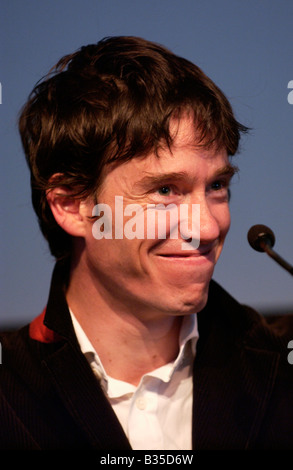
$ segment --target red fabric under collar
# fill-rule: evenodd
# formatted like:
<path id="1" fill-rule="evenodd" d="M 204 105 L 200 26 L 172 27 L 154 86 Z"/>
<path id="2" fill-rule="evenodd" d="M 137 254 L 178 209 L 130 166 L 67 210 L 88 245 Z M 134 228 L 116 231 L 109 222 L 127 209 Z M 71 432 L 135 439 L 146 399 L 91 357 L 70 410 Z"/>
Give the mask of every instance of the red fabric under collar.
<path id="1" fill-rule="evenodd" d="M 53 343 L 59 340 L 60 339 L 59 335 L 44 325 L 44 319 L 46 311 L 46 307 L 42 313 L 31 322 L 29 326 L 29 335 L 31 339 L 44 343 Z"/>

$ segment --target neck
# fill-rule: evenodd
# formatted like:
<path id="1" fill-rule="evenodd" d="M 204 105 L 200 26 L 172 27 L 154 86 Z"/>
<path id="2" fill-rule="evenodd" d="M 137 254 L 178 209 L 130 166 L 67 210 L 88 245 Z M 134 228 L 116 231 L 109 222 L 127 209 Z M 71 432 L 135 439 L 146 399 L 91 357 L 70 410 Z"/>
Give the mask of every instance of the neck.
<path id="1" fill-rule="evenodd" d="M 101 289 L 90 276 L 79 273 L 76 267 L 71 273 L 69 287 L 67 293 L 67 302 L 74 314 L 99 356 L 108 375 L 116 379 L 137 385 L 143 375 L 175 359 L 179 349 L 179 334 L 182 318 L 181 316 L 171 316 L 164 313 L 145 311 L 142 305 L 125 306 L 123 302 L 119 305 L 117 299 L 110 301 Z"/>

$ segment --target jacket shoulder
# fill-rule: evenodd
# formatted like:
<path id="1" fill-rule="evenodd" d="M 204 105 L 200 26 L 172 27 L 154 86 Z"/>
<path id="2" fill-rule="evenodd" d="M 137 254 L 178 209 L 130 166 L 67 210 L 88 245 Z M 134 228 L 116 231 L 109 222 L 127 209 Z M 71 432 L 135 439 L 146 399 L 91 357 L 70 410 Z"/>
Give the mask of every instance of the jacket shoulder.
<path id="1" fill-rule="evenodd" d="M 56 388 L 46 366 L 46 360 L 56 354 L 66 346 L 65 340 L 57 342 L 42 342 L 30 336 L 30 326 L 28 325 L 19 330 L 0 334 L 0 340 L 2 347 L 2 363 L 0 367 L 0 413 L 1 417 L 0 436 L 0 449 L 48 449 L 87 448 L 88 444 L 82 431 L 75 423 L 71 415 L 67 410 L 60 395 L 56 392 Z M 66 365 L 74 370 L 73 365 Z"/>
<path id="2" fill-rule="evenodd" d="M 229 333 L 229 329 L 234 337 L 241 337 L 245 343 L 254 347 L 273 350 L 287 350 L 288 342 L 293 339 L 293 315 L 283 315 L 265 316 L 260 313 L 250 306 L 246 305 L 240 303 L 216 282 L 212 281 L 210 286 L 209 299 L 206 307 L 203 311 L 204 315 L 208 313 L 207 317 L 214 317 L 214 321 Z"/>

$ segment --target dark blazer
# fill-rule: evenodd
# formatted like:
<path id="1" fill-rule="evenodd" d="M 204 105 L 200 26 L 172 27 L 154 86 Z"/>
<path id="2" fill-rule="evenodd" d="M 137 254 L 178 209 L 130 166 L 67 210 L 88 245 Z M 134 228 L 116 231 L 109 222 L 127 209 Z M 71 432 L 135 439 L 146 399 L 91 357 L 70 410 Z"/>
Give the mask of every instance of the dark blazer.
<path id="1" fill-rule="evenodd" d="M 287 325 L 281 321 L 271 326 L 252 309 L 240 305 L 216 283 L 211 281 L 208 304 L 198 315 L 199 338 L 194 366 L 193 426 L 193 449 L 293 449 L 293 366 L 288 361 L 288 342 L 293 339 L 293 317 L 287 318 Z M 79 449 L 130 450 L 130 445 L 116 417 L 87 361 L 81 352 L 75 336 L 64 294 L 65 268 L 57 263 L 54 271 L 49 298 L 46 310 L 29 325 L 19 330 L 1 335 L 2 353 L 2 363 L 0 367 L 0 449 Z"/>

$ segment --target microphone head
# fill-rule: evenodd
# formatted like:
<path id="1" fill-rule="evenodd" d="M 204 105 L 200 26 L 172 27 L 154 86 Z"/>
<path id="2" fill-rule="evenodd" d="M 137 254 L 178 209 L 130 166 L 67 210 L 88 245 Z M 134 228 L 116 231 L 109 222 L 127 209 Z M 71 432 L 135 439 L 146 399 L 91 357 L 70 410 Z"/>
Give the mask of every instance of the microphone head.
<path id="1" fill-rule="evenodd" d="M 264 225 L 259 224 L 257 225 L 252 226 L 248 232 L 247 237 L 249 243 L 251 247 L 257 251 L 261 252 L 265 251 L 262 245 L 263 245 L 263 242 L 271 247 L 273 247 L 275 243 L 275 237 L 273 231 L 268 227 Z"/>

